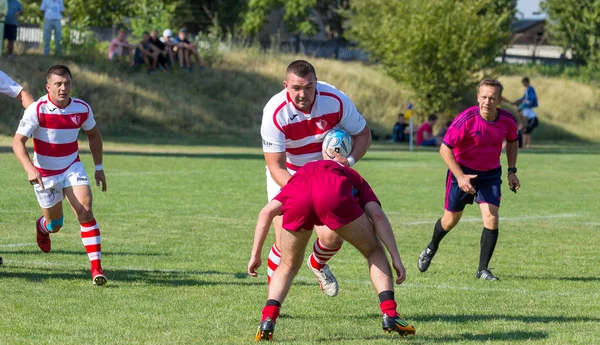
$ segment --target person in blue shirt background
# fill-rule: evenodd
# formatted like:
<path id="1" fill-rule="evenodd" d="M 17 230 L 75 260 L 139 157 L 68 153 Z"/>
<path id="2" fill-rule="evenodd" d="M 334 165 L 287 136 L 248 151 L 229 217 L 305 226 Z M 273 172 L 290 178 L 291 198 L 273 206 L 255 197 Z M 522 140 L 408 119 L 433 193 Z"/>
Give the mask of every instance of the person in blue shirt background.
<path id="1" fill-rule="evenodd" d="M 519 106 L 519 109 L 522 110 L 526 108 L 533 108 L 538 107 L 538 101 L 536 93 L 534 89 L 531 85 L 528 77 L 524 77 L 522 80 L 522 84 L 526 89 L 525 93 L 523 97 L 513 102 L 513 104 Z"/>
<path id="2" fill-rule="evenodd" d="M 23 12 L 23 8 L 21 4 L 18 0 L 7 0 L 8 10 L 5 19 L 4 30 L 4 34 L 3 39 L 9 40 L 7 45 L 8 53 L 8 59 L 13 59 L 14 43 L 17 37 L 18 17 Z"/>

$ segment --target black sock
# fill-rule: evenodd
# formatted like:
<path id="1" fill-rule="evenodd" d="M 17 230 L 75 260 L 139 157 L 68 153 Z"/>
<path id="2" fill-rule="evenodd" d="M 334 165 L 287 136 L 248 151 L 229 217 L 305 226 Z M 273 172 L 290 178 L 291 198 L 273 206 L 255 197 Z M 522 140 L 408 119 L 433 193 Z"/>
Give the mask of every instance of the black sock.
<path id="1" fill-rule="evenodd" d="M 488 268 L 489 261 L 490 261 L 494 251 L 497 242 L 498 236 L 498 229 L 494 230 L 490 229 L 484 227 L 482 233 L 480 245 L 480 256 L 478 272 Z"/>
<path id="2" fill-rule="evenodd" d="M 266 306 L 272 306 L 281 307 L 281 303 L 278 301 L 273 299 L 269 299 L 268 301 L 267 299 Z"/>
<path id="3" fill-rule="evenodd" d="M 439 246 L 439 244 L 444 237 L 449 231 L 444 230 L 441 224 L 441 219 L 442 218 L 438 219 L 434 227 L 434 231 L 431 242 L 429 243 L 428 248 L 433 251 L 437 251 Z"/>
<path id="4" fill-rule="evenodd" d="M 382 292 L 378 295 L 379 297 L 380 302 L 383 302 L 387 300 L 394 300 L 394 291 L 391 291 L 387 290 L 389 291 L 384 291 Z"/>

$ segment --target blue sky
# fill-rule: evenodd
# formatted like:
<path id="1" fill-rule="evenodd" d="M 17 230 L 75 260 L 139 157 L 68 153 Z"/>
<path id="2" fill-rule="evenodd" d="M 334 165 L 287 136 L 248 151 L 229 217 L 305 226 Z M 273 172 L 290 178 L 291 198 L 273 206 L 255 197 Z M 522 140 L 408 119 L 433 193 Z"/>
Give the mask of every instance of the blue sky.
<path id="1" fill-rule="evenodd" d="M 541 0 L 517 0 L 517 10 L 523 14 L 522 18 L 526 19 L 533 18 L 544 18 L 546 15 L 535 15 L 532 13 L 540 11 L 540 4 Z M 521 14 L 518 14 L 518 17 L 521 18 Z"/>

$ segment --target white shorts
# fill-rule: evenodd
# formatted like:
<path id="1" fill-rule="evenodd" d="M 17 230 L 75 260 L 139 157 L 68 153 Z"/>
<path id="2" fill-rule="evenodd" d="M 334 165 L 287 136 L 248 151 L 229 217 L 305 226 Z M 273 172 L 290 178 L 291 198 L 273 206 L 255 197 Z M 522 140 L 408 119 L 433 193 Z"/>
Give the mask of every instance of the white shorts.
<path id="1" fill-rule="evenodd" d="M 47 209 L 55 205 L 64 199 L 63 189 L 69 187 L 83 185 L 90 185 L 88 178 L 83 165 L 81 162 L 75 162 L 64 172 L 58 175 L 42 177 L 45 189 L 41 189 L 41 185 L 37 184 L 34 185 L 34 190 L 39 204 L 41 208 Z"/>
<path id="2" fill-rule="evenodd" d="M 268 167 L 265 167 L 266 173 L 266 182 L 267 188 L 268 202 L 269 202 L 280 192 L 281 188 L 275 181 L 271 175 L 269 170 Z M 288 169 L 288 171 L 291 175 L 295 175 L 296 171 Z"/>

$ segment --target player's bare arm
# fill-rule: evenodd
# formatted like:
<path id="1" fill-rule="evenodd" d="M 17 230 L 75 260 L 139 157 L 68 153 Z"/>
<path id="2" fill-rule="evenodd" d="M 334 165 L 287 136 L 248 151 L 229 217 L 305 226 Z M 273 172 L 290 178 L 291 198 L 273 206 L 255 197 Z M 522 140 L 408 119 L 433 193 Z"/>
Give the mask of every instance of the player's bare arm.
<path id="1" fill-rule="evenodd" d="M 96 164 L 95 175 L 96 185 L 98 186 L 102 185 L 102 190 L 104 193 L 107 189 L 106 178 L 102 167 L 103 155 L 103 143 L 101 133 L 98 127 L 94 126 L 93 128 L 85 132 L 88 137 L 89 145 L 90 149 L 93 159 L 95 166 Z"/>
<path id="2" fill-rule="evenodd" d="M 22 105 L 25 109 L 31 104 L 34 102 L 32 95 L 28 92 L 24 90 L 20 90 L 22 91 L 18 94 L 17 98 L 21 100 L 22 104 Z"/>
<path id="3" fill-rule="evenodd" d="M 508 164 L 508 168 L 512 168 L 516 167 L 517 156 L 518 152 L 518 144 L 517 140 L 512 142 L 506 142 L 506 152 Z M 515 191 L 520 188 L 520 182 L 517 176 L 515 171 L 515 173 L 509 173 L 507 177 L 509 186 L 510 189 Z"/>
<path id="4" fill-rule="evenodd" d="M 396 240 L 390 223 L 387 217 L 381 207 L 377 202 L 372 201 L 365 205 L 365 212 L 372 222 L 374 226 L 377 235 L 383 243 L 389 253 L 392 260 L 392 265 L 397 275 L 396 284 L 401 284 L 406 279 L 406 272 L 403 264 L 396 244 Z"/>
<path id="5" fill-rule="evenodd" d="M 470 175 L 464 174 L 460 166 L 457 162 L 451 148 L 446 145 L 447 144 L 442 144 L 440 148 L 440 153 L 445 163 L 449 169 L 456 178 L 460 189 L 467 193 L 474 194 L 476 192 L 470 182 L 471 179 L 477 177 L 477 175 Z"/>
<path id="6" fill-rule="evenodd" d="M 288 181 L 291 177 L 291 175 L 287 169 L 286 164 L 286 152 L 274 152 L 276 153 L 265 152 L 264 155 L 266 164 L 272 176 L 274 181 L 280 186 L 284 186 Z"/>
<path id="7" fill-rule="evenodd" d="M 271 200 L 260 212 L 255 230 L 253 246 L 251 253 L 251 257 L 248 264 L 248 274 L 253 277 L 257 276 L 256 270 L 262 265 L 261 254 L 263 246 L 271 225 L 273 218 L 281 214 L 281 209 L 282 203 L 276 200 Z"/>
<path id="8" fill-rule="evenodd" d="M 16 134 L 13 140 L 12 147 L 14 153 L 17 159 L 24 169 L 28 177 L 28 181 L 32 184 L 40 184 L 43 190 L 44 187 L 41 174 L 33 164 L 29 156 L 26 147 L 26 143 L 29 138 L 20 134 Z"/>

